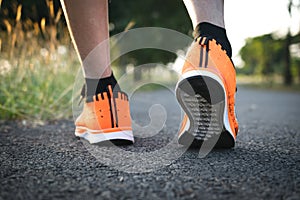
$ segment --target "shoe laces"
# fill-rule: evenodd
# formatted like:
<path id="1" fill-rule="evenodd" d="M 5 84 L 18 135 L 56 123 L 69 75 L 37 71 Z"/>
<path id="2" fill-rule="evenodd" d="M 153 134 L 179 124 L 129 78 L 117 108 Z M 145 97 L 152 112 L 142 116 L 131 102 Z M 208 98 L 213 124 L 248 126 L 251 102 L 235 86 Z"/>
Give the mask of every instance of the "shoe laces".
<path id="1" fill-rule="evenodd" d="M 210 41 L 215 40 L 216 44 L 224 51 L 226 51 L 221 44 L 222 43 L 220 43 L 213 37 L 209 35 L 204 35 L 200 36 L 196 38 L 195 37 L 195 41 L 199 40 L 197 39 L 200 38 L 198 44 L 202 46 L 206 46 L 206 51 L 208 52 L 210 50 L 209 45 Z"/>

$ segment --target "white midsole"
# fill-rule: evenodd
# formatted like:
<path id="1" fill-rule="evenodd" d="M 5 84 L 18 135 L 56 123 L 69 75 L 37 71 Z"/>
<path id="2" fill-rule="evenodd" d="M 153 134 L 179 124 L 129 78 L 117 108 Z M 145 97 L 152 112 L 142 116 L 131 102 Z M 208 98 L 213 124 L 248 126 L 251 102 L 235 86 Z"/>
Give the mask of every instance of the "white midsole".
<path id="1" fill-rule="evenodd" d="M 233 138 L 235 138 L 229 122 L 228 114 L 227 101 L 227 96 L 222 80 L 215 74 L 211 72 L 202 70 L 192 70 L 187 72 L 182 75 L 177 83 L 175 90 L 176 92 L 181 81 L 185 80 L 187 78 L 195 76 L 204 76 L 209 77 L 215 80 L 221 85 L 225 95 L 225 107 L 223 119 L 225 129 L 231 134 Z M 183 130 L 183 131 L 187 131 L 190 125 L 189 118 L 188 120 Z"/>
<path id="2" fill-rule="evenodd" d="M 88 130 L 83 133 L 79 133 L 75 131 L 75 135 L 81 138 L 83 138 L 87 140 L 92 144 L 110 140 L 117 139 L 128 140 L 134 142 L 134 139 L 133 134 L 131 130 L 123 131 L 112 132 L 106 133 L 93 133 Z"/>

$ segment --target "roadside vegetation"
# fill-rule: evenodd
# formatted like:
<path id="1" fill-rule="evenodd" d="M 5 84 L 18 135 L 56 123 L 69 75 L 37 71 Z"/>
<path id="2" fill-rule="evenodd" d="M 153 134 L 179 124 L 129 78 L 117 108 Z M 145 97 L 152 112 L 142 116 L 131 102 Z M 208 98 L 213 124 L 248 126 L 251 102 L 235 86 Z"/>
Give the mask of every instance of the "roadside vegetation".
<path id="1" fill-rule="evenodd" d="M 45 120 L 68 119 L 72 117 L 72 91 L 75 79 L 80 65 L 70 39 L 63 14 L 58 0 L 43 0 L 39 1 L 33 0 L 0 0 L 0 120 L 24 119 L 41 121 Z M 253 38 L 249 38 L 240 53 L 241 57 L 245 64 L 243 68 L 237 70 L 239 83 L 250 86 L 265 86 L 269 88 L 298 89 L 300 80 L 300 33 L 292 36 L 289 31 L 285 38 L 277 38 L 270 34 Z M 127 1 L 113 1 L 108 5 L 115 11 L 110 13 L 110 31 L 112 35 L 129 28 L 151 26 L 163 27 L 173 29 L 191 35 L 192 31 L 190 25 L 186 23 L 189 19 L 181 1 L 168 0 L 164 1 L 164 10 L 156 8 L 161 5 L 154 1 L 141 1 L 137 0 Z M 132 52 L 123 56 L 114 63 L 116 75 L 120 77 L 128 70 L 128 65 L 132 67 L 147 63 L 154 63 L 161 62 L 160 66 L 165 66 L 176 59 L 176 55 L 164 52 L 148 49 L 141 51 Z M 154 72 L 161 73 L 161 69 L 154 69 L 135 70 L 131 78 L 138 80 Z M 288 7 L 291 15 L 300 8 L 300 1 L 286 0 L 290 3 Z M 150 91 L 158 87 L 153 85 L 143 88 Z M 129 9 L 122 9 L 125 5 Z M 173 74 L 169 74 L 172 79 Z"/>
<path id="2" fill-rule="evenodd" d="M 70 118 L 71 114 L 71 98 L 74 80 L 79 64 L 68 35 L 61 21 L 62 13 L 60 9 L 54 13 L 53 1 L 47 1 L 47 6 L 49 13 L 49 18 L 44 17 L 39 21 L 33 21 L 30 19 L 21 20 L 22 14 L 22 4 L 12 4 L 14 13 L 11 18 L 2 18 L 2 23 L 5 27 L 4 31 L 0 32 L 1 39 L 0 70 L 0 119 L 25 119 L 36 120 L 53 119 Z M 1 13 L 6 12 L 2 7 Z M 58 39 L 57 35 L 60 35 L 60 39 Z"/>

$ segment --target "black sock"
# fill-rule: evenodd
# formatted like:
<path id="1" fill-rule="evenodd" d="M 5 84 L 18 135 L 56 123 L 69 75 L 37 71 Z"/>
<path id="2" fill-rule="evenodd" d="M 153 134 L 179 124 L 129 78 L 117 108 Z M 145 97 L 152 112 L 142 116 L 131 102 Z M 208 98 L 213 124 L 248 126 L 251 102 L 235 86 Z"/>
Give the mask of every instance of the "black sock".
<path id="1" fill-rule="evenodd" d="M 82 96 L 90 98 L 90 97 L 94 97 L 93 96 L 103 92 L 108 92 L 108 85 L 111 85 L 113 91 L 121 91 L 121 90 L 113 74 L 112 73 L 110 77 L 108 77 L 99 79 L 95 79 L 85 78 L 85 80 L 86 84 L 83 86 L 81 94 L 82 94 Z"/>
<path id="2" fill-rule="evenodd" d="M 196 27 L 193 34 L 195 39 L 199 37 L 200 36 L 210 36 L 214 38 L 217 42 L 221 44 L 222 47 L 226 50 L 227 54 L 231 59 L 232 55 L 232 52 L 231 45 L 228 39 L 226 32 L 227 31 L 223 28 L 207 22 L 201 22 L 203 23 L 199 23 Z"/>

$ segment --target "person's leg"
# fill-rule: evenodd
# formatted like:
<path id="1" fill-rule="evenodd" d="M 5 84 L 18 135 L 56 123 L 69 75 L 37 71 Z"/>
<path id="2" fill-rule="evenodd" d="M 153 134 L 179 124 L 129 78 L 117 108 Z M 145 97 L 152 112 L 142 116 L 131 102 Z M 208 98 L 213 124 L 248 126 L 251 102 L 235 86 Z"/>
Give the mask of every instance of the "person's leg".
<path id="1" fill-rule="evenodd" d="M 185 112 L 185 115 L 179 133 L 179 143 L 184 145 L 197 144 L 206 148 L 213 145 L 217 147 L 234 147 L 236 137 L 238 130 L 238 124 L 235 115 L 235 110 L 234 106 L 235 102 L 236 83 L 235 76 L 235 69 L 231 60 L 231 46 L 226 34 L 224 23 L 224 0 L 183 0 L 187 9 L 193 25 L 195 39 L 187 53 L 185 62 L 181 72 L 181 78 L 178 83 L 176 89 L 176 95 L 179 102 Z M 207 143 L 205 141 L 213 141 Z"/>
<path id="2" fill-rule="evenodd" d="M 107 85 L 109 84 L 113 86 L 114 90 L 119 90 L 119 88 L 115 87 L 117 83 L 112 73 L 110 65 L 110 49 L 109 45 L 108 4 L 107 0 L 84 0 L 86 1 L 78 0 L 61 0 L 64 12 L 73 43 L 83 66 L 84 75 L 86 83 L 87 96 L 93 96 L 93 95 L 107 90 Z"/>
<path id="3" fill-rule="evenodd" d="M 116 80 L 113 75 L 110 65 L 109 31 L 108 20 L 108 0 L 61 0 L 61 1 L 71 37 L 82 64 L 84 73 L 86 90 L 82 90 L 82 94 L 85 98 L 82 114 L 75 120 L 75 135 L 82 138 L 86 139 L 91 143 L 96 143 L 109 140 L 121 140 L 133 142 L 134 141 L 132 133 L 131 122 L 129 110 L 129 102 L 126 94 L 120 90 Z"/>
<path id="4" fill-rule="evenodd" d="M 229 57 L 231 57 L 232 53 L 231 46 L 226 34 L 225 26 L 224 21 L 224 0 L 183 0 L 189 14 L 194 30 L 194 37 L 196 38 L 200 36 L 211 36 L 215 39 L 222 44 L 223 48 L 225 48 Z"/>
<path id="5" fill-rule="evenodd" d="M 198 24 L 202 22 L 208 22 L 213 24 L 224 28 L 225 27 L 224 22 L 224 0 L 183 0 L 185 5 L 187 9 L 194 28 L 195 29 Z"/>
<path id="6" fill-rule="evenodd" d="M 79 55 L 81 62 L 85 61 L 84 60 L 95 47 L 103 42 L 109 38 L 108 19 L 108 2 L 105 0 L 84 0 L 86 1 L 78 0 L 61 0 L 63 7 L 69 30 L 70 31 L 73 43 Z M 98 49 L 98 57 L 93 59 L 94 62 L 87 66 L 83 66 L 84 68 L 85 77 L 93 79 L 97 79 L 110 76 L 111 74 L 111 69 L 109 66 L 110 60 L 109 49 L 109 45 L 107 42 L 104 48 Z"/>

